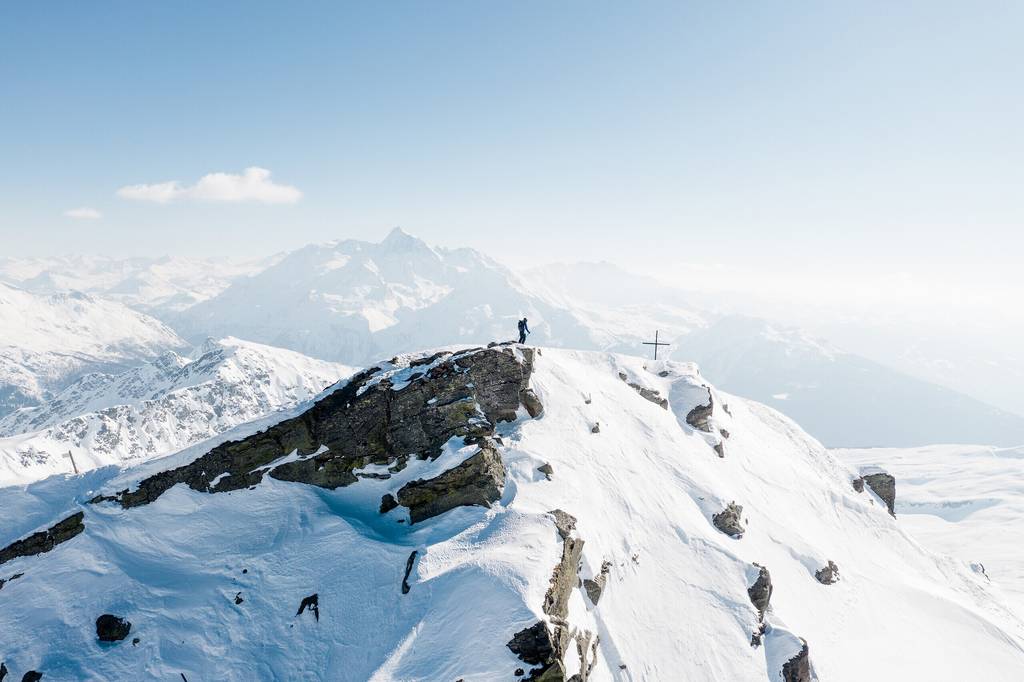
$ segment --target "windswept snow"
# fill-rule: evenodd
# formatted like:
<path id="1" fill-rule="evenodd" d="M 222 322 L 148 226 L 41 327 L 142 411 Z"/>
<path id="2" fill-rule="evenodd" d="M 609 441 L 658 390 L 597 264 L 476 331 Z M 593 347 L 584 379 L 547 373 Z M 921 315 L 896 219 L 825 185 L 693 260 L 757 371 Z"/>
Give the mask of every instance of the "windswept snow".
<path id="1" fill-rule="evenodd" d="M 0 528 L 0 547 L 83 507 L 86 532 L 50 552 L 0 565 L 0 575 L 26 573 L 0 590 L 0 628 L 11 672 L 41 669 L 49 680 L 171 678 L 199 679 L 508 680 L 523 664 L 504 646 L 516 632 L 546 617 L 541 606 L 562 545 L 548 511 L 558 508 L 574 515 L 583 545 L 581 578 L 593 577 L 609 561 L 609 581 L 596 607 L 579 587 L 571 590 L 568 621 L 601 637 L 590 680 L 778 681 L 781 667 L 807 640 L 817 677 L 832 682 L 873 680 L 1006 681 L 1024 679 L 1024 621 L 1001 603 L 988 580 L 963 561 L 926 550 L 871 496 L 852 489 L 853 472 L 787 418 L 767 407 L 711 388 L 693 365 L 598 353 L 543 349 L 530 383 L 544 405 L 543 415 L 499 426 L 507 478 L 503 498 L 491 508 L 463 507 L 411 526 L 403 507 L 380 515 L 380 495 L 459 463 L 471 451 L 454 439 L 435 462 L 416 460 L 391 480 L 368 478 L 334 491 L 267 478 L 255 488 L 208 495 L 179 485 L 146 507 L 81 504 L 98 492 L 118 490 L 158 470 L 197 457 L 212 443 L 123 472 L 107 469 L 0 490 L 0 506 L 12 521 Z M 746 592 L 757 573 L 754 562 L 769 567 L 774 585 L 763 644 L 750 646 L 759 618 Z M 128 617 L 139 644 L 98 645 L 92 622 L 105 611 Z M 727 537 L 710 520 L 732 500 L 743 507 L 743 537 Z M 690 427 L 687 416 L 710 395 L 715 404 L 705 432 Z M 813 575 L 830 560 L 839 565 L 841 581 L 822 586 Z M 295 613 L 302 598 L 317 593 L 320 619 Z M 413 550 L 408 595 L 399 589 Z M 245 425 L 215 440 L 253 432 L 259 425 Z M 650 398 L 654 390 L 668 401 L 669 410 Z M 385 371 L 399 377 L 405 361 Z M 550 479 L 536 469 L 550 463 Z M 712 448 L 724 442 L 724 459 Z"/>
<path id="2" fill-rule="evenodd" d="M 155 361 L 116 375 L 90 373 L 42 406 L 22 409 L 0 419 L 0 485 L 35 480 L 57 473 L 71 473 L 75 465 L 81 471 L 111 464 L 121 465 L 165 455 L 262 416 L 312 398 L 326 386 L 352 373 L 352 367 L 311 359 L 294 352 L 229 338 L 217 342 L 209 341 L 198 348 L 190 359 L 169 351 Z"/>

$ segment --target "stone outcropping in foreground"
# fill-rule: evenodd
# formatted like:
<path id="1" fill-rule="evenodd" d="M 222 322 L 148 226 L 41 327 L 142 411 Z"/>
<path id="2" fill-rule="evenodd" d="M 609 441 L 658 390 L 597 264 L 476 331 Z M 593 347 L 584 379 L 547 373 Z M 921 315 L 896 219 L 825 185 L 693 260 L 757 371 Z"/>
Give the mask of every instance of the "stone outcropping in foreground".
<path id="1" fill-rule="evenodd" d="M 474 505 L 487 506 L 500 499 L 505 484 L 505 472 L 500 452 L 492 440 L 485 438 L 480 444 L 477 452 L 459 465 L 429 480 L 420 479 L 408 483 L 399 490 L 397 496 L 398 503 L 409 508 L 411 523 L 416 523 L 441 514 L 457 507 Z"/>
<path id="2" fill-rule="evenodd" d="M 71 539 L 84 531 L 85 527 L 83 523 L 84 513 L 79 511 L 45 530 L 37 532 L 21 540 L 15 542 L 0 550 L 0 565 L 16 558 L 35 555 L 51 551 L 56 546 Z"/>
<path id="3" fill-rule="evenodd" d="M 737 538 L 741 537 L 745 532 L 745 528 L 742 523 L 742 518 L 743 506 L 730 502 L 722 511 L 713 515 L 712 520 L 714 526 L 722 532 L 732 537 Z"/>
<path id="4" fill-rule="evenodd" d="M 534 359 L 534 349 L 501 347 L 443 353 L 411 361 L 407 366 L 370 368 L 354 376 L 348 383 L 322 398 L 301 415 L 283 421 L 245 439 L 223 443 L 187 465 L 159 473 L 141 481 L 136 489 L 94 498 L 93 502 L 114 501 L 126 508 L 149 504 L 175 484 L 183 483 L 197 491 L 215 493 L 241 489 L 258 484 L 266 474 L 280 480 L 300 482 L 332 489 L 358 482 L 356 470 L 372 465 L 385 465 L 392 473 L 404 469 L 410 457 L 437 458 L 448 440 L 455 436 L 478 442 L 494 434 L 496 423 L 516 420 L 516 414 L 527 392 Z M 274 461 L 294 451 L 298 457 L 274 466 Z"/>
<path id="5" fill-rule="evenodd" d="M 892 475 L 885 472 L 879 472 L 864 475 L 863 478 L 865 484 L 885 503 L 890 514 L 895 518 L 895 502 L 896 498 L 895 479 Z"/>

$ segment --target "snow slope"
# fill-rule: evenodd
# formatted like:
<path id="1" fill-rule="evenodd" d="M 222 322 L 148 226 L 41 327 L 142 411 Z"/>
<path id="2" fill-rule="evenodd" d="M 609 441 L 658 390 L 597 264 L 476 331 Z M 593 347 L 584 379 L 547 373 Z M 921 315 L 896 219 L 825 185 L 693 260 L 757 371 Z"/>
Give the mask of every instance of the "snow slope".
<path id="1" fill-rule="evenodd" d="M 308 358 L 294 352 L 230 338 L 218 342 L 208 341 L 188 358 L 169 350 L 155 361 L 118 374 L 88 374 L 40 407 L 24 408 L 0 419 L 0 485 L 35 480 L 57 473 L 72 472 L 72 461 L 64 455 L 70 452 L 79 471 L 112 464 L 122 465 L 168 454 L 246 422 L 302 402 L 353 371 L 347 366 Z"/>
<path id="2" fill-rule="evenodd" d="M 988 581 L 962 561 L 933 553 L 911 538 L 870 492 L 856 493 L 850 483 L 854 473 L 786 418 L 768 407 L 707 388 L 695 367 L 685 363 L 646 364 L 636 357 L 547 349 L 535 358 L 530 385 L 543 404 L 543 414 L 497 425 L 506 478 L 503 494 L 491 507 L 461 507 L 410 526 L 405 507 L 379 514 L 381 496 L 460 464 L 477 448 L 454 437 L 435 461 L 412 458 L 401 472 L 370 466 L 356 484 L 332 490 L 265 477 L 256 485 L 214 495 L 177 485 L 149 504 L 124 510 L 115 503 L 86 504 L 96 493 L 117 491 L 159 471 L 194 460 L 217 441 L 122 472 L 106 467 L 78 477 L 54 477 L 29 486 L 0 489 L 0 547 L 81 508 L 86 531 L 48 553 L 0 564 L 0 577 L 25 573 L 0 589 L 0 635 L 5 663 L 15 676 L 31 668 L 46 672 L 46 680 L 137 679 L 512 680 L 524 665 L 505 644 L 537 621 L 599 636 L 590 680 L 776 681 L 805 638 L 818 679 L 834 682 L 873 680 L 1018 680 L 1024 677 L 1024 622 L 999 602 Z M 573 538 L 583 539 L 580 578 L 594 578 L 608 561 L 608 582 L 596 605 L 571 575 L 565 621 L 550 616 L 545 601 L 553 569 L 567 550 L 548 511 L 558 508 L 577 517 Z M 414 367 L 409 356 L 381 365 L 377 389 L 364 382 L 357 391 L 415 390 L 426 371 L 458 377 L 458 358 L 442 355 Z M 768 567 L 774 587 L 762 646 L 750 645 L 759 617 L 746 592 L 758 574 L 754 561 Z M 128 617 L 139 643 L 98 644 L 92 622 L 105 611 Z M 733 499 L 743 506 L 744 536 L 731 538 L 716 529 L 711 518 Z M 687 417 L 711 396 L 714 400 L 707 433 L 692 428 Z M 841 581 L 823 586 L 813 576 L 830 559 L 840 566 Z M 302 598 L 317 593 L 320 612 L 295 614 Z M 217 438 L 240 438 L 268 426 L 266 419 Z M 550 479 L 537 470 L 545 462 L 553 468 Z M 281 452 L 281 461 L 296 461 L 297 453 Z M 408 593 L 400 589 L 408 565 Z M 724 458 L 712 448 L 724 440 Z"/>
<path id="3" fill-rule="evenodd" d="M 978 446 L 939 445 L 906 449 L 889 448 L 833 451 L 837 457 L 854 467 L 879 466 L 895 476 L 897 488 L 896 511 L 902 526 L 927 548 L 953 556 L 970 563 L 999 589 L 1018 614 L 1024 614 L 1024 529 L 1021 524 L 1024 513 L 1024 473 L 1021 466 L 1024 459 L 1024 448 L 998 448 Z"/>
<path id="4" fill-rule="evenodd" d="M 129 307 L 159 316 L 164 313 L 182 310 L 221 292 L 234 280 L 257 272 L 273 263 L 276 257 L 250 262 L 237 263 L 223 259 L 200 259 L 180 257 L 151 257 L 115 258 L 100 256 L 76 255 L 64 257 L 34 258 L 0 258 L 0 282 L 7 282 L 33 292 L 49 294 L 71 291 L 80 291 L 123 303 Z"/>
<path id="5" fill-rule="evenodd" d="M 0 283 L 0 416 L 18 406 L 38 404 L 54 392 L 87 372 L 120 370 L 150 359 L 169 349 L 182 349 L 188 345 L 167 326 L 144 314 L 130 310 L 122 304 L 78 292 L 41 295 Z"/>

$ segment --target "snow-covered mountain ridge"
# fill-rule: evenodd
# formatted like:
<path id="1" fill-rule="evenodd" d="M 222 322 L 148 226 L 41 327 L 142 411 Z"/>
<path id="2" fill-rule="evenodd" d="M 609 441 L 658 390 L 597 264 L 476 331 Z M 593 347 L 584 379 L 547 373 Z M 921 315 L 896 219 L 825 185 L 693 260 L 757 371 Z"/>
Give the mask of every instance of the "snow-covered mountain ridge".
<path id="1" fill-rule="evenodd" d="M 929 552 L 908 536 L 869 487 L 855 488 L 856 474 L 778 412 L 710 387 L 693 365 L 599 353 L 499 346 L 396 357 L 341 382 L 311 403 L 129 470 L 100 469 L 83 475 L 0 489 L 0 507 L 13 511 L 0 535 L 0 626 L 12 674 L 38 669 L 50 679 L 138 679 L 537 680 L 907 680 L 1017 680 L 1024 674 L 1024 621 L 999 603 L 987 580 L 965 563 Z M 121 642 L 99 644 L 95 622 L 104 613 L 132 623 Z M 54 529 L 22 542 L 31 532 Z"/>
<path id="2" fill-rule="evenodd" d="M 40 407 L 24 408 L 0 419 L 0 485 L 34 480 L 57 473 L 86 470 L 111 464 L 120 465 L 169 454 L 246 422 L 312 398 L 326 386 L 353 372 L 348 366 L 308 358 L 294 352 L 230 338 L 217 342 L 211 340 L 194 350 L 190 359 L 169 350 L 154 361 L 119 374 L 88 374 Z"/>

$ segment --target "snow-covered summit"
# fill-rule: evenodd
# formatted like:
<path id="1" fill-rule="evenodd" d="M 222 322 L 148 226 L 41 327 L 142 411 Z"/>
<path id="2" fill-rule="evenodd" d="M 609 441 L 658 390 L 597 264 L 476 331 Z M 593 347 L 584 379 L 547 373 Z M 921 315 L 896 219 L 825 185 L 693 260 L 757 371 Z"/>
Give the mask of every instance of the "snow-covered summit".
<path id="1" fill-rule="evenodd" d="M 88 373 L 42 406 L 21 409 L 0 419 L 0 483 L 28 481 L 77 468 L 82 471 L 104 465 L 136 462 L 172 452 L 241 424 L 308 399 L 354 370 L 346 366 L 308 358 L 294 352 L 228 337 L 218 342 L 206 340 L 188 358 L 170 350 L 150 362 L 118 374 Z"/>
<path id="2" fill-rule="evenodd" d="M 0 491 L 0 508 L 12 510 L 11 523 L 0 529 L 0 580 L 23 573 L 0 590 L 0 623 L 7 665 L 15 676 L 34 668 L 54 680 L 102 678 L 409 680 L 786 680 L 1017 680 L 1024 676 L 1024 621 L 999 603 L 987 580 L 963 562 L 932 553 L 911 540 L 872 489 L 856 489 L 854 473 L 778 412 L 710 387 L 693 365 L 598 353 L 500 346 L 400 356 L 337 384 L 312 404 L 235 430 L 186 451 L 121 472 L 109 468 Z M 130 634 L 117 644 L 98 644 L 94 623 L 102 613 L 130 620 Z M 47 527 L 53 550 L 36 555 L 39 544 L 17 540 Z"/>

